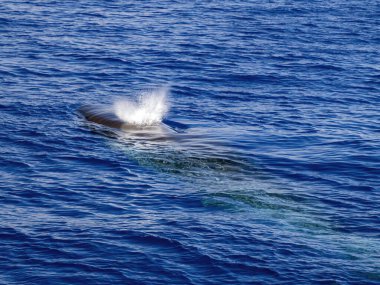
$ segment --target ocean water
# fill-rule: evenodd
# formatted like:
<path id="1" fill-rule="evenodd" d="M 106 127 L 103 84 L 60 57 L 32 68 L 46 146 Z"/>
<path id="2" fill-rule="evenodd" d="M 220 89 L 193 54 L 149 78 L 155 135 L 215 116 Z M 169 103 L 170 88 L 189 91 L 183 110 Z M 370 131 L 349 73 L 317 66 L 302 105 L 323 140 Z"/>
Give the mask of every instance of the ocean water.
<path id="1" fill-rule="evenodd" d="M 335 0 L 329 1 L 226 1 L 91 1 L 87 0 L 41 1 L 1 0 L 0 8 L 0 284 L 380 284 L 380 6 L 378 1 Z M 105 106 L 133 124 L 155 123 L 160 125 L 138 131 L 118 130 L 87 121 L 77 110 L 86 104 Z M 139 102 L 146 107 L 141 116 Z"/>

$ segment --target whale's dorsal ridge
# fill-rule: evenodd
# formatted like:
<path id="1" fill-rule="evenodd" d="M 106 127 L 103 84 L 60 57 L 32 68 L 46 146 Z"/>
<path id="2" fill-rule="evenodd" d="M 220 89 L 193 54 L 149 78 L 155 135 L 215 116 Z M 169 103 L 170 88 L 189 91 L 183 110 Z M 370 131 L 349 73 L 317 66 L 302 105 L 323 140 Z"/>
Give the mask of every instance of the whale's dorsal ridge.
<path id="1" fill-rule="evenodd" d="M 92 105 L 85 105 L 79 108 L 79 113 L 81 114 L 89 121 L 103 125 L 113 128 L 123 128 L 123 127 L 125 123 L 121 120 L 108 108 Z"/>

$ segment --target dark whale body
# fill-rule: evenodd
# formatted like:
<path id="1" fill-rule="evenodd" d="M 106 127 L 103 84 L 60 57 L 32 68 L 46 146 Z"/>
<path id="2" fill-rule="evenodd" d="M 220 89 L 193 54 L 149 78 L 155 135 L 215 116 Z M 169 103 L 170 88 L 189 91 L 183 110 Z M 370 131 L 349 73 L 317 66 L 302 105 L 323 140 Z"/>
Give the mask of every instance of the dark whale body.
<path id="1" fill-rule="evenodd" d="M 107 126 L 113 128 L 117 128 L 122 129 L 125 124 L 125 122 L 124 122 L 117 117 L 109 108 L 99 107 L 101 106 L 88 105 L 84 105 L 86 106 L 82 106 L 79 110 L 79 113 L 83 115 L 87 120 L 95 123 Z"/>
<path id="2" fill-rule="evenodd" d="M 116 116 L 117 115 L 113 112 L 112 108 L 94 105 L 85 105 L 80 107 L 78 111 L 83 116 L 89 121 L 112 128 L 127 130 L 140 130 L 144 129 L 147 130 L 157 128 L 157 126 L 142 126 L 132 125 L 125 122 Z M 165 119 L 162 122 L 161 126 L 168 127 L 173 131 L 178 132 L 182 132 L 189 127 L 185 124 Z"/>

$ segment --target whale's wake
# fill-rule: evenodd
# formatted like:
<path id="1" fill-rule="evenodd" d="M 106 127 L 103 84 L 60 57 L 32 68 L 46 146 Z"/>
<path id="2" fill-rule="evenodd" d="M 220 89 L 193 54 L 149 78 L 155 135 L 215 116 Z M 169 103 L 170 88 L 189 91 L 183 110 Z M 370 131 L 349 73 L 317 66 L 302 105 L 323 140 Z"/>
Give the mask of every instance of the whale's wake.
<path id="1" fill-rule="evenodd" d="M 162 122 L 169 109 L 168 96 L 169 92 L 169 88 L 166 87 L 150 91 L 146 91 L 140 94 L 137 101 L 123 100 L 118 101 L 114 103 L 114 111 L 117 117 L 124 122 L 131 125 L 145 126 L 156 125 Z"/>

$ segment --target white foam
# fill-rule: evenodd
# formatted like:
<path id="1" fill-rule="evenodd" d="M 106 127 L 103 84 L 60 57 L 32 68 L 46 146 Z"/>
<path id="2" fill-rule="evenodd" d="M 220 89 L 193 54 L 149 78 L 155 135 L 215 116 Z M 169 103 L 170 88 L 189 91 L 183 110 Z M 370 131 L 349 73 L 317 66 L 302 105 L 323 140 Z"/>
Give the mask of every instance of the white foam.
<path id="1" fill-rule="evenodd" d="M 115 102 L 114 107 L 114 112 L 120 119 L 129 124 L 136 125 L 146 126 L 151 125 L 157 125 L 162 121 L 169 109 L 168 97 L 169 91 L 169 87 L 163 87 L 155 90 L 142 92 L 138 97 L 136 101 L 122 100 Z"/>

